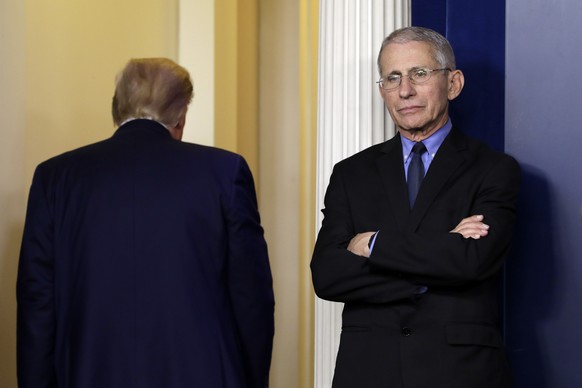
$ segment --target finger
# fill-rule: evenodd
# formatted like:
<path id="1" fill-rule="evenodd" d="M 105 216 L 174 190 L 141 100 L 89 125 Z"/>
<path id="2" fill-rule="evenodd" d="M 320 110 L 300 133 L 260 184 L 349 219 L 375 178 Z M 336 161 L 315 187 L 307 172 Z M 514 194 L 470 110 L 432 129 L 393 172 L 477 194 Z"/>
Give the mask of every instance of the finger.
<path id="1" fill-rule="evenodd" d="M 457 232 L 457 233 L 461 234 L 465 238 L 473 238 L 477 239 L 488 235 L 488 230 L 479 228 L 475 229 L 471 228 L 472 229 L 465 229 L 461 231 Z"/>
<path id="2" fill-rule="evenodd" d="M 458 225 L 451 231 L 456 232 L 460 232 L 464 230 L 471 229 L 485 229 L 485 230 L 489 229 L 489 225 L 479 221 L 466 221 Z"/>
<path id="3" fill-rule="evenodd" d="M 470 223 L 479 222 L 483 221 L 484 218 L 483 215 L 475 215 L 462 219 L 460 222 L 457 226 L 457 227 Z"/>
<path id="4" fill-rule="evenodd" d="M 471 237 L 475 238 L 477 236 L 482 237 L 487 235 L 490 227 L 488 225 L 481 222 L 470 222 L 472 223 L 467 223 L 463 225 L 452 230 L 451 233 L 457 233 L 461 234 L 466 238 Z"/>

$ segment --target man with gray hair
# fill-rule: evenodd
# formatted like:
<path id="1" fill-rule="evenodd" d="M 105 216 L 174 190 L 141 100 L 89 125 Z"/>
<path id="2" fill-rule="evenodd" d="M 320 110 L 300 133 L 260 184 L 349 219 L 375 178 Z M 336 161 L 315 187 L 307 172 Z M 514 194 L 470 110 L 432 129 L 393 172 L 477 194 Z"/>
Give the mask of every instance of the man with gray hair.
<path id="1" fill-rule="evenodd" d="M 464 74 L 456 68 L 453 51 L 448 41 L 435 31 L 418 27 L 408 27 L 395 31 L 384 40 L 378 57 L 379 91 L 398 132 L 392 139 L 364 150 L 338 163 L 334 168 L 325 197 L 324 218 L 315 247 L 311 264 L 314 289 L 320 298 L 344 303 L 342 333 L 332 388 L 498 388 L 510 386 L 510 372 L 499 328 L 498 284 L 499 274 L 508 253 L 516 217 L 516 206 L 519 184 L 519 166 L 513 158 L 463 134 L 450 120 L 448 103 L 459 95 L 464 85 Z"/>

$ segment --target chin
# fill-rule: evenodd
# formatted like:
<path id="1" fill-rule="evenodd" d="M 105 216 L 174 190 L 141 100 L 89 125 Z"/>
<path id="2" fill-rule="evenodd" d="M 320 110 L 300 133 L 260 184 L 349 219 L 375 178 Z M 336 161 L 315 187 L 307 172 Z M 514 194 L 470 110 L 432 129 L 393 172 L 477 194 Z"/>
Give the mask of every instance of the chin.
<path id="1" fill-rule="evenodd" d="M 412 134 L 424 132 L 424 129 L 420 127 L 406 126 L 408 127 L 399 127 L 400 129 L 404 131 Z"/>

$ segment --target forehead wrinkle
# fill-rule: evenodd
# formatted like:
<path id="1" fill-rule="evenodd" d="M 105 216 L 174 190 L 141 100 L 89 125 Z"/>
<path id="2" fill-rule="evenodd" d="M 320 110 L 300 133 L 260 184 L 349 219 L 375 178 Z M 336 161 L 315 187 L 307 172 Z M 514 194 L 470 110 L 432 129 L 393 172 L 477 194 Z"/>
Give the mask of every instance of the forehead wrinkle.
<path id="1" fill-rule="evenodd" d="M 405 71 L 409 71 L 415 68 L 429 68 L 441 67 L 438 65 L 431 66 L 430 64 L 438 63 L 435 58 L 430 44 L 422 41 L 411 41 L 402 43 L 396 42 L 392 42 L 385 47 L 380 58 L 380 66 L 383 74 L 401 74 Z M 407 66 L 408 68 L 398 68 L 395 66 Z M 385 69 L 391 69 L 387 73 Z"/>

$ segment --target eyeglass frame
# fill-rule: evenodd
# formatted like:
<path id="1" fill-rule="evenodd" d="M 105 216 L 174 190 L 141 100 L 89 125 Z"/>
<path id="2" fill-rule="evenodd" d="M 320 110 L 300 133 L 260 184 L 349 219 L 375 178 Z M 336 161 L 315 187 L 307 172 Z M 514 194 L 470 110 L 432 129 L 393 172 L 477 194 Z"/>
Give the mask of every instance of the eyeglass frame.
<path id="1" fill-rule="evenodd" d="M 447 67 L 447 68 L 430 69 L 428 68 L 417 68 L 410 72 L 406 74 L 406 76 L 413 85 L 423 84 L 429 81 L 431 77 L 433 72 L 440 71 L 453 71 L 452 69 Z M 402 84 L 402 80 L 405 75 L 402 74 L 390 74 L 387 76 L 399 76 L 399 81 L 397 85 L 388 89 L 384 88 L 383 84 L 385 80 L 383 76 L 376 82 L 382 90 L 389 91 L 395 90 L 399 88 Z M 412 79 L 411 76 L 414 73 L 422 70 L 426 71 L 428 75 L 426 79 L 420 82 Z"/>

